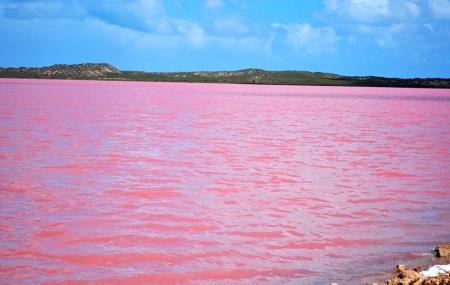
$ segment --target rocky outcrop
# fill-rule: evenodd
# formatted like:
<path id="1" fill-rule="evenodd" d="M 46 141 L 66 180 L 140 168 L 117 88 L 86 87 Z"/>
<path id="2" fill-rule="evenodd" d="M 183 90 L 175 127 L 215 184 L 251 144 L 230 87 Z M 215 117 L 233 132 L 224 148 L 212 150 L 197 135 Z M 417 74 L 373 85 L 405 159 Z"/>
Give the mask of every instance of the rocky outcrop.
<path id="1" fill-rule="evenodd" d="M 450 258 L 450 243 L 446 243 L 448 244 L 443 244 L 436 247 L 436 255 L 441 258 Z"/>
<path id="2" fill-rule="evenodd" d="M 424 277 L 420 272 L 424 269 L 421 267 L 417 267 L 409 270 L 403 265 L 397 266 L 397 271 L 394 277 L 390 279 L 387 283 L 389 285 L 450 285 L 450 276 L 446 273 L 433 277 Z"/>

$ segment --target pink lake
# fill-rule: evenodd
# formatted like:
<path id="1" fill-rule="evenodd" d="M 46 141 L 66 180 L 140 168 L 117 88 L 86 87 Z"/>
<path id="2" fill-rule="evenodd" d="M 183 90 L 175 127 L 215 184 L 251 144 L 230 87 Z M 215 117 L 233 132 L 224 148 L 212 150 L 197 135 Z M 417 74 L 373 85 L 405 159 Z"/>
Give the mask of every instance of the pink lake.
<path id="1" fill-rule="evenodd" d="M 334 280 L 346 284 L 359 284 L 378 272 L 389 270 L 398 262 L 428 251 L 438 243 L 450 240 L 450 90 L 331 87 L 311 87 L 204 84 L 36 80 L 1 79 L 0 85 L 0 284 L 326 284 Z"/>

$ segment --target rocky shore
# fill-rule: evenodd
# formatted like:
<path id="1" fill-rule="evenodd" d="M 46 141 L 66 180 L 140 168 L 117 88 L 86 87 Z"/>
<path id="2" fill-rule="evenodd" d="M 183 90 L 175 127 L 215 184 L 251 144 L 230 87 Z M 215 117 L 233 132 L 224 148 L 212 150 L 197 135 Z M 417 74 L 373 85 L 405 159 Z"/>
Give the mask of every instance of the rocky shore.
<path id="1" fill-rule="evenodd" d="M 420 265 L 412 267 L 409 269 L 403 264 L 398 264 L 392 277 L 388 280 L 384 282 L 379 282 L 369 283 L 369 285 L 450 285 L 450 242 L 436 247 L 434 253 L 437 258 L 435 264 L 429 265 Z M 337 283 L 332 283 L 329 285 L 340 285 Z"/>
<path id="2" fill-rule="evenodd" d="M 398 265 L 396 274 L 391 279 L 386 282 L 387 285 L 450 285 L 450 268 L 448 271 L 442 270 L 435 276 L 428 276 L 424 273 L 431 270 L 423 267 L 424 266 L 418 266 L 411 269 L 407 269 L 404 265 Z M 431 269 L 433 270 L 434 265 Z"/>

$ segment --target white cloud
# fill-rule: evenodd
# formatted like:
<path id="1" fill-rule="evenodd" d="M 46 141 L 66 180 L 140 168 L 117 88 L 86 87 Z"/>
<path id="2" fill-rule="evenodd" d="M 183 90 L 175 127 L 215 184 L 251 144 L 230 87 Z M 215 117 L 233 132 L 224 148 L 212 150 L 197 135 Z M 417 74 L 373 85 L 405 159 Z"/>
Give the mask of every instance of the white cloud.
<path id="1" fill-rule="evenodd" d="M 127 45 L 127 47 L 136 49 L 136 50 L 161 49 L 175 49 L 184 42 L 184 38 L 178 35 L 168 35 L 144 32 L 112 24 L 96 19 L 90 19 L 84 23 L 92 32 L 105 35 L 114 35 L 114 37 L 111 41 L 120 43 L 122 45 Z"/>
<path id="2" fill-rule="evenodd" d="M 340 8 L 340 6 L 338 0 L 325 0 L 324 3 L 325 7 L 330 10 L 335 11 L 339 10 Z"/>
<path id="3" fill-rule="evenodd" d="M 74 1 L 61 2 L 48 0 L 41 0 L 39 1 L 25 1 L 21 2 L 7 1 L 0 3 L 0 14 L 6 17 L 11 18 L 27 19 L 38 18 L 65 18 L 80 17 L 85 15 L 85 12 L 82 6 L 78 2 Z"/>
<path id="4" fill-rule="evenodd" d="M 433 14 L 436 18 L 443 19 L 450 19 L 450 1 L 448 0 L 428 0 L 428 2 L 429 6 L 433 13 Z"/>
<path id="5" fill-rule="evenodd" d="M 362 34 L 369 36 L 370 41 L 382 48 L 396 48 L 405 43 L 411 41 L 411 33 L 416 27 L 412 24 L 392 24 L 385 26 L 376 26 L 363 24 L 357 27 L 357 31 Z"/>
<path id="6" fill-rule="evenodd" d="M 407 10 L 411 16 L 415 18 L 416 17 L 420 16 L 421 12 L 421 10 L 417 3 L 406 1 L 405 4 L 405 8 L 406 6 Z"/>
<path id="7" fill-rule="evenodd" d="M 244 23 L 238 19 L 234 18 L 227 18 L 225 19 L 218 19 L 214 21 L 214 28 L 219 32 L 227 34 L 241 34 L 246 33 L 249 31 L 249 27 Z"/>
<path id="8" fill-rule="evenodd" d="M 165 11 L 164 7 L 161 1 L 159 0 L 137 0 L 135 3 L 136 7 L 138 7 L 140 11 L 144 13 L 157 14 L 164 13 Z"/>
<path id="9" fill-rule="evenodd" d="M 224 4 L 223 0 L 205 0 L 205 6 L 210 9 L 218 9 L 223 7 L 224 5 Z"/>
<path id="10" fill-rule="evenodd" d="M 182 21 L 178 20 L 177 22 L 176 20 L 176 25 L 177 31 L 178 31 L 185 36 L 189 43 L 193 45 L 193 46 L 200 47 L 204 45 L 206 43 L 207 39 L 207 35 L 206 33 L 200 25 L 194 22 L 186 21 Z"/>
<path id="11" fill-rule="evenodd" d="M 271 26 L 276 29 L 283 29 L 286 33 L 286 40 L 289 45 L 297 52 L 304 52 L 312 54 L 318 54 L 331 51 L 335 49 L 335 45 L 339 38 L 333 28 L 326 27 L 324 28 L 316 28 L 307 23 L 305 24 L 300 24 L 286 25 L 275 23 Z"/>
<path id="12" fill-rule="evenodd" d="M 96 5 L 87 5 L 90 15 L 100 19 L 109 23 L 145 32 L 170 33 L 174 31 L 173 23 L 171 23 L 171 18 L 167 16 L 163 3 L 159 0 L 146 0 L 124 1 L 118 1 L 114 2 L 110 1 L 101 2 Z"/>
<path id="13" fill-rule="evenodd" d="M 356 43 L 361 46 L 366 44 L 371 45 L 375 45 L 382 48 L 405 48 L 407 45 L 418 41 L 421 37 L 419 33 L 423 30 L 423 24 L 426 20 L 427 15 L 423 13 L 424 3 L 419 0 L 323 0 L 329 16 L 334 14 L 338 17 L 337 21 L 341 23 L 345 21 L 346 25 L 337 26 L 344 32 L 341 33 L 347 33 L 346 40 L 351 45 Z"/>
<path id="14" fill-rule="evenodd" d="M 212 19 L 208 22 L 200 22 L 171 16 L 161 0 L 116 0 L 112 1 L 78 0 L 66 0 L 62 1 L 50 0 L 26 0 L 20 1 L 0 0 L 0 20 L 10 21 L 12 26 L 16 26 L 20 23 L 30 27 L 33 21 L 44 22 L 46 27 L 58 26 L 62 23 L 70 23 L 70 27 L 80 26 L 90 31 L 89 36 L 97 33 L 103 38 L 108 38 L 112 43 L 132 49 L 137 52 L 143 52 L 153 50 L 183 51 L 188 50 L 224 49 L 239 52 L 266 53 L 270 52 L 272 39 L 267 40 L 268 36 L 250 34 L 250 27 L 236 15 L 225 18 Z M 224 6 L 224 2 L 220 0 L 212 0 L 203 2 L 210 8 L 217 9 Z"/>
<path id="15" fill-rule="evenodd" d="M 202 47 L 206 44 L 208 36 L 204 29 L 199 23 L 192 21 L 184 20 L 172 17 L 167 14 L 164 6 L 161 0 L 138 0 L 134 1 L 128 1 L 103 4 L 103 9 L 111 11 L 109 16 L 99 16 L 101 20 L 105 21 L 111 24 L 120 26 L 149 35 L 147 38 L 154 39 L 166 38 L 169 42 L 178 41 L 185 41 L 180 46 L 190 45 L 194 47 Z"/>
<path id="16" fill-rule="evenodd" d="M 424 26 L 425 28 L 432 32 L 433 30 L 434 32 L 434 28 L 433 25 L 432 25 L 429 23 L 425 23 Z"/>
<path id="17" fill-rule="evenodd" d="M 345 16 L 349 16 L 355 19 L 362 21 L 372 21 L 386 16 L 389 14 L 390 4 L 389 0 L 344 0 L 340 1 L 336 0 L 325 0 L 325 4 L 326 8 L 337 13 Z"/>
<path id="18" fill-rule="evenodd" d="M 389 0 L 351 0 L 349 4 L 348 10 L 351 16 L 358 19 L 366 19 L 370 20 L 386 16 L 389 14 Z"/>
<path id="19" fill-rule="evenodd" d="M 241 52 L 242 51 L 256 53 L 264 53 L 268 54 L 271 53 L 271 48 L 272 38 L 265 40 L 259 37 L 253 36 L 245 36 L 241 37 L 216 37 L 211 39 L 216 44 L 222 48 L 225 48 L 229 50 L 237 51 Z"/>
<path id="20" fill-rule="evenodd" d="M 385 48 L 396 48 L 399 44 L 399 34 L 404 34 L 408 27 L 402 24 L 392 24 L 392 25 L 384 29 L 379 29 L 379 34 L 378 38 L 376 42 L 380 47 Z"/>
<path id="21" fill-rule="evenodd" d="M 415 18 L 421 15 L 421 9 L 418 0 L 325 0 L 324 4 L 327 10 L 344 17 L 348 17 L 359 22 L 368 23 L 388 19 L 403 19 L 401 20 Z"/>

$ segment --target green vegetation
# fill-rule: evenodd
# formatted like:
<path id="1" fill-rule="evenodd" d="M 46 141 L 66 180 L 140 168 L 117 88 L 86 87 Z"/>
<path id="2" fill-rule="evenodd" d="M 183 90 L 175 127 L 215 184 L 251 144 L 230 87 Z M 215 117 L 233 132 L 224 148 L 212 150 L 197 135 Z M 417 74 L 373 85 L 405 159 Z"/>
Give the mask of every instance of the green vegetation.
<path id="1" fill-rule="evenodd" d="M 450 79 L 430 78 L 403 79 L 397 78 L 371 77 L 353 77 L 327 73 L 299 71 L 267 71 L 259 69 L 248 69 L 236 71 L 210 72 L 171 72 L 163 73 L 155 72 L 121 71 L 114 67 L 108 64 L 79 64 L 77 65 L 53 65 L 49 67 L 35 68 L 0 68 L 0 77 L 7 78 L 40 78 L 73 79 L 114 80 L 139 81 L 166 82 L 184 82 L 217 83 L 260 84 L 299 85 L 340 86 L 367 86 L 390 87 L 417 87 L 440 88 L 450 88 Z"/>

